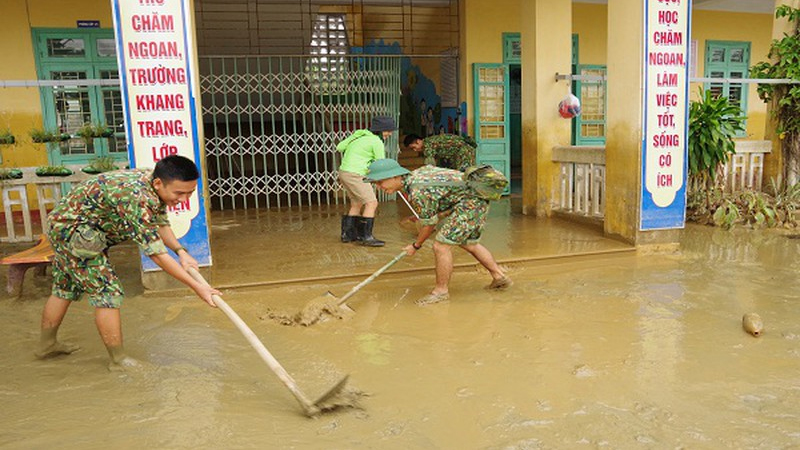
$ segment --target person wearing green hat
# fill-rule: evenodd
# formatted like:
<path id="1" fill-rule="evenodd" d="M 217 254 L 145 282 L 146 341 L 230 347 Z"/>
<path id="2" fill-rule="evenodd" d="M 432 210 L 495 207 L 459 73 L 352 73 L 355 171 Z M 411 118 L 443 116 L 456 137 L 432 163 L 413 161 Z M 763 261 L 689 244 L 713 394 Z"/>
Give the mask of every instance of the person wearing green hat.
<path id="1" fill-rule="evenodd" d="M 342 216 L 341 227 L 341 241 L 345 243 L 354 241 L 366 246 L 379 247 L 386 243 L 373 237 L 374 219 L 378 204 L 374 189 L 369 183 L 364 182 L 363 178 L 372 162 L 386 157 L 385 153 L 384 142 L 397 128 L 393 118 L 386 116 L 377 116 L 372 119 L 370 128 L 366 130 L 357 130 L 337 145 L 337 150 L 343 153 L 342 160 L 339 170 L 339 180 L 346 192 L 351 203 L 348 213 Z"/>
<path id="2" fill-rule="evenodd" d="M 464 174 L 460 171 L 440 168 L 428 165 L 411 172 L 401 166 L 394 159 L 378 159 L 370 165 L 365 181 L 369 181 L 388 194 L 402 192 L 406 194 L 422 225 L 414 242 L 403 249 L 412 257 L 436 230 L 438 224 L 438 231 L 433 245 L 436 267 L 436 284 L 430 293 L 415 302 L 421 306 L 449 300 L 449 283 L 453 269 L 452 246 L 458 246 L 468 252 L 490 273 L 492 280 L 486 289 L 503 290 L 512 285 L 512 281 L 499 266 L 490 251 L 479 243 L 489 210 L 489 201 L 483 198 L 463 181 Z M 450 212 L 440 221 L 439 213 Z"/>

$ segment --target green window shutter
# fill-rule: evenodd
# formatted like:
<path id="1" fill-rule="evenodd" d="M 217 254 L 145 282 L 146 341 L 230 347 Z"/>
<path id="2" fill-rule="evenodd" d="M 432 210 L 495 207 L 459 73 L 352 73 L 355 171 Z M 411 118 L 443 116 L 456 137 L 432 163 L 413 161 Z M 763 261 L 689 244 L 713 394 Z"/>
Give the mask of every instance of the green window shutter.
<path id="1" fill-rule="evenodd" d="M 581 114 L 573 118 L 572 135 L 573 145 L 584 146 L 605 145 L 606 139 L 606 81 L 576 80 L 573 85 L 573 94 L 579 98 L 581 103 Z M 605 65 L 576 65 L 575 74 L 580 75 L 605 76 L 607 71 Z"/>
<path id="2" fill-rule="evenodd" d="M 521 42 L 521 37 L 520 33 L 503 33 L 503 63 L 508 64 L 521 64 L 522 49 Z"/>
<path id="3" fill-rule="evenodd" d="M 750 52 L 751 42 L 717 41 L 706 41 L 704 76 L 710 78 L 745 78 L 749 75 Z M 727 97 L 730 103 L 737 105 L 742 109 L 744 116 L 747 112 L 747 85 L 739 83 L 705 83 L 704 89 L 711 90 L 714 94 Z M 738 136 L 746 136 L 746 131 L 738 132 Z"/>

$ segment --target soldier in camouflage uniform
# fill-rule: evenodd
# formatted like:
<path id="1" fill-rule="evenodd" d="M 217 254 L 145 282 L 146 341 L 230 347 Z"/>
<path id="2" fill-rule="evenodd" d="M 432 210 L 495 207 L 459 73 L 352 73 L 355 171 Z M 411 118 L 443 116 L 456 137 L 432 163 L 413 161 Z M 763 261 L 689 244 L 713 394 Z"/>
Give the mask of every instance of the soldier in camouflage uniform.
<path id="1" fill-rule="evenodd" d="M 449 282 L 453 269 L 452 247 L 457 245 L 469 253 L 489 271 L 493 281 L 486 289 L 498 290 L 508 288 L 512 283 L 510 279 L 498 265 L 490 251 L 479 243 L 489 209 L 489 201 L 479 197 L 474 190 L 466 185 L 462 180 L 464 174 L 459 171 L 428 166 L 423 167 L 411 172 L 401 167 L 394 159 L 380 159 L 371 164 L 366 180 L 374 183 L 382 190 L 389 194 L 401 191 L 407 194 L 411 204 L 419 216 L 422 226 L 414 243 L 403 248 L 412 257 L 439 226 L 433 247 L 436 263 L 436 284 L 430 294 L 416 301 L 419 306 L 445 301 L 449 298 Z M 451 213 L 440 221 L 439 214 L 447 211 Z"/>
<path id="2" fill-rule="evenodd" d="M 458 170 L 463 172 L 467 167 L 476 165 L 476 151 L 475 147 L 462 137 L 457 135 L 445 134 L 431 136 L 424 139 L 417 135 L 413 134 L 409 134 L 404 139 L 404 145 L 418 153 L 422 152 L 425 158 L 425 164 L 432 165 L 439 167 Z"/>
<path id="3" fill-rule="evenodd" d="M 165 271 L 194 290 L 201 299 L 213 306 L 212 294 L 219 294 L 216 290 L 193 279 L 187 271 L 189 267 L 197 268 L 197 261 L 182 247 L 169 226 L 166 208 L 187 200 L 196 189 L 199 173 L 193 161 L 174 154 L 159 161 L 153 170 L 133 170 L 109 172 L 92 178 L 76 186 L 61 199 L 49 216 L 50 229 L 49 239 L 54 251 L 52 292 L 43 310 L 41 343 L 36 355 L 40 358 L 71 353 L 79 347 L 57 341 L 57 331 L 70 305 L 85 293 L 90 304 L 95 307 L 96 326 L 111 358 L 110 369 L 139 365 L 136 361 L 124 354 L 119 310 L 124 296 L 121 284 L 108 258 L 108 248 L 129 239 L 137 243 L 140 249 Z M 178 255 L 180 263 L 176 262 L 167 252 L 168 247 Z"/>

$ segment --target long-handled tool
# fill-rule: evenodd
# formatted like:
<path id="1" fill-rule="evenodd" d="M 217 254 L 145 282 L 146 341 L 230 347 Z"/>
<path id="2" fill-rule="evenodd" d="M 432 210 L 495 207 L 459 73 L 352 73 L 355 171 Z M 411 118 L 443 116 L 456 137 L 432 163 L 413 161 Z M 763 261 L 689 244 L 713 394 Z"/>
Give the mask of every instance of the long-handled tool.
<path id="1" fill-rule="evenodd" d="M 329 291 L 321 297 L 316 298 L 310 302 L 298 313 L 294 317 L 290 323 L 295 323 L 306 326 L 313 324 L 320 320 L 325 313 L 341 318 L 344 313 L 351 313 L 355 311 L 344 303 L 362 288 L 371 282 L 387 270 L 405 256 L 407 252 L 403 251 L 371 275 L 366 279 L 354 287 L 342 297 L 338 298 Z"/>
<path id="2" fill-rule="evenodd" d="M 317 400 L 313 404 L 300 389 L 295 381 L 266 348 L 254 333 L 228 304 L 218 294 L 211 297 L 215 303 L 227 316 L 231 320 L 269 367 L 290 391 L 301 406 L 307 416 L 312 417 L 323 411 L 323 404 L 342 391 L 350 375 L 346 376 Z M 198 271 L 193 268 L 189 268 L 188 272 L 198 282 L 209 285 Z"/>
<path id="3" fill-rule="evenodd" d="M 366 279 L 354 287 L 337 301 L 337 306 L 352 311 L 352 308 L 345 304 L 346 301 L 362 288 L 371 282 L 387 270 L 405 256 L 408 254 L 403 250 L 401 253 L 397 254 L 394 258 L 371 275 Z M 328 291 L 327 295 L 333 296 L 333 294 Z"/>

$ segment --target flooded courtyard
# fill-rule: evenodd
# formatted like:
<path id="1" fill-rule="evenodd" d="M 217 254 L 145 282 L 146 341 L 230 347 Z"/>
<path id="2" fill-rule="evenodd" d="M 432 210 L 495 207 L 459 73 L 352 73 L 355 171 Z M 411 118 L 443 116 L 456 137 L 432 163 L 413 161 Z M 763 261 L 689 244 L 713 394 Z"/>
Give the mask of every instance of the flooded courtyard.
<path id="1" fill-rule="evenodd" d="M 28 274 L 21 299 L 0 299 L 0 324 L 4 337 L 0 383 L 0 448 L 379 448 L 383 449 L 686 448 L 800 448 L 800 309 L 797 302 L 800 240 L 785 231 L 721 230 L 690 225 L 683 231 L 679 248 L 635 251 L 589 228 L 560 221 L 509 215 L 500 201 L 490 219 L 484 242 L 507 269 L 515 284 L 506 292 L 484 291 L 490 279 L 463 251 L 455 250 L 457 269 L 452 280 L 450 302 L 420 308 L 413 303 L 433 286 L 431 244 L 413 258 L 405 258 L 347 302 L 357 312 L 347 320 L 330 320 L 308 327 L 284 326 L 269 318 L 269 311 L 297 312 L 309 301 L 329 291 L 339 297 L 393 257 L 414 235 L 398 227 L 391 207 L 381 211 L 374 234 L 388 243 L 379 250 L 337 243 L 338 215 L 335 209 L 277 213 L 215 212 L 212 216 L 214 266 L 209 279 L 223 290 L 223 296 L 312 399 L 349 374 L 348 387 L 364 393 L 357 408 L 338 410 L 309 420 L 291 395 L 222 312 L 208 307 L 186 290 L 145 295 L 138 277 L 136 249 L 128 245 L 112 250 L 129 296 L 122 310 L 127 352 L 144 363 L 143 370 L 121 373 L 107 372 L 107 355 L 95 329 L 92 310 L 84 300 L 72 307 L 60 332 L 61 339 L 83 347 L 73 355 L 42 361 L 34 359 L 41 310 L 50 282 Z M 742 314 L 756 311 L 764 320 L 764 334 L 756 339 L 741 328 Z"/>

